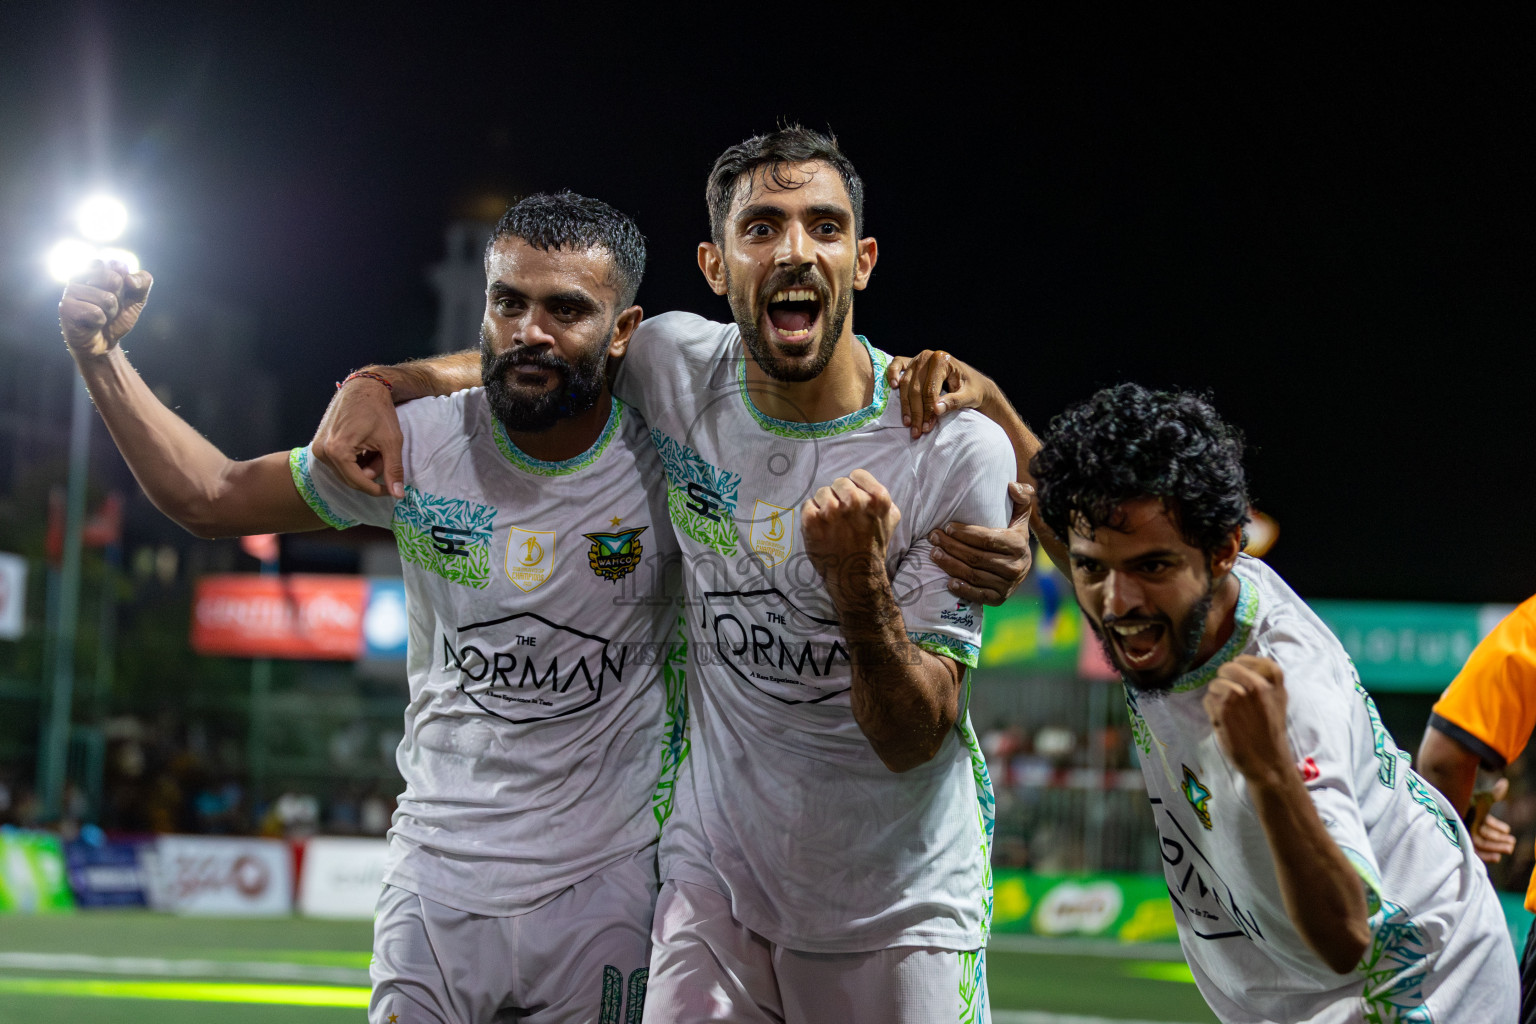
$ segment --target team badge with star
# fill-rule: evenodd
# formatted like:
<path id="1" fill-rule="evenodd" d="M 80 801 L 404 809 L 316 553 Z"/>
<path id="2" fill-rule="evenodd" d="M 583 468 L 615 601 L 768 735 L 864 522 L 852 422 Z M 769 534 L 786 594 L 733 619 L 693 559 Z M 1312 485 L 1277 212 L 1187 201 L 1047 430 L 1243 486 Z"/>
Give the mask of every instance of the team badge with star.
<path id="1" fill-rule="evenodd" d="M 643 526 L 613 533 L 590 533 L 582 535 L 592 542 L 588 552 L 589 566 L 598 577 L 617 582 L 632 572 L 641 561 L 644 551 L 638 537 L 649 527 Z"/>

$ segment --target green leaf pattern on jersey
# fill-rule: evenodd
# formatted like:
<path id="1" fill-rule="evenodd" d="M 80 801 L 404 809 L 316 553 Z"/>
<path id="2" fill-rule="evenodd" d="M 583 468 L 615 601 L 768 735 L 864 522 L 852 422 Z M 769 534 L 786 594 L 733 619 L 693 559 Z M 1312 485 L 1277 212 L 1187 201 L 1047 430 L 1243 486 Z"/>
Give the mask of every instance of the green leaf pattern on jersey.
<path id="1" fill-rule="evenodd" d="M 392 527 L 402 559 L 455 583 L 484 590 L 490 583 L 490 549 L 496 508 L 460 499 L 437 497 L 406 484 L 404 499 L 396 503 Z M 434 526 L 452 529 L 463 554 L 444 553 L 433 539 L 432 530 Z"/>
<path id="2" fill-rule="evenodd" d="M 1363 700 L 1371 725 L 1374 751 L 1374 755 L 1378 762 L 1377 778 L 1380 784 L 1389 789 L 1394 789 L 1396 784 L 1399 752 L 1390 734 L 1385 727 L 1374 702 L 1368 691 L 1362 685 L 1351 661 L 1350 668 L 1354 678 L 1353 687 Z"/>
<path id="3" fill-rule="evenodd" d="M 1428 972 L 1429 945 L 1421 928 L 1408 915 L 1405 909 L 1384 899 L 1369 921 L 1373 940 L 1358 968 L 1366 975 L 1362 994 L 1367 1024 L 1433 1024 L 1433 1017 L 1425 1005 L 1424 982 Z"/>
<path id="4" fill-rule="evenodd" d="M 729 557 L 738 553 L 739 540 L 734 519 L 740 474 L 719 469 L 701 458 L 695 450 L 678 442 L 654 427 L 651 432 L 652 442 L 661 459 L 668 482 L 667 499 L 670 519 L 688 537 Z M 719 497 L 720 506 L 714 519 L 700 513 L 688 491 L 690 483 Z"/>
<path id="5" fill-rule="evenodd" d="M 1387 789 L 1394 789 L 1400 773 L 1411 798 L 1434 818 L 1437 829 L 1456 848 L 1460 848 L 1459 834 L 1455 822 L 1441 807 L 1426 782 L 1411 769 L 1411 756 L 1398 748 L 1383 722 L 1372 698 L 1361 682 L 1351 660 L 1349 664 L 1355 689 L 1364 703 L 1371 725 L 1374 755 L 1378 762 L 1377 779 Z"/>
<path id="6" fill-rule="evenodd" d="M 677 776 L 690 751 L 686 684 L 687 642 L 683 617 L 678 617 L 675 638 L 668 645 L 661 669 L 664 692 L 664 727 L 659 780 L 651 802 L 658 829 L 664 826 L 673 811 Z"/>
<path id="7" fill-rule="evenodd" d="M 986 1019 L 985 948 L 990 932 L 994 906 L 993 878 L 991 864 L 991 850 L 994 836 L 996 804 L 987 764 L 967 713 L 957 726 L 970 758 L 977 801 L 983 900 L 981 919 L 981 949 L 961 952 L 960 997 L 960 1024 L 984 1024 Z"/>
<path id="8" fill-rule="evenodd" d="M 1150 729 L 1139 710 L 1139 704 L 1134 691 L 1129 685 L 1123 687 L 1131 728 L 1133 742 L 1138 750 L 1145 756 L 1149 756 L 1152 752 L 1152 745 L 1153 737 Z"/>
<path id="9" fill-rule="evenodd" d="M 985 949 L 960 951 L 960 1012 L 958 1018 L 959 1024 L 987 1024 L 987 1015 Z"/>
<path id="10" fill-rule="evenodd" d="M 975 668 L 978 662 L 980 647 L 949 635 L 936 632 L 908 632 L 909 640 L 921 648 L 937 655 L 950 658 L 970 668 Z"/>
<path id="11" fill-rule="evenodd" d="M 335 529 L 346 529 L 356 525 L 358 521 L 348 519 L 332 509 L 315 487 L 311 476 L 313 455 L 307 447 L 300 447 L 290 450 L 289 461 L 290 473 L 300 496 L 323 522 Z"/>
<path id="12" fill-rule="evenodd" d="M 880 417 L 887 405 L 888 391 L 885 373 L 890 360 L 889 355 L 871 346 L 865 337 L 856 334 L 857 340 L 864 346 L 870 357 L 874 376 L 874 388 L 871 402 L 862 408 L 831 421 L 811 423 L 781 420 L 762 413 L 753 402 L 747 387 L 745 359 L 739 360 L 737 368 L 737 383 L 744 405 L 757 423 L 764 429 L 778 436 L 797 439 L 818 439 L 852 431 Z"/>

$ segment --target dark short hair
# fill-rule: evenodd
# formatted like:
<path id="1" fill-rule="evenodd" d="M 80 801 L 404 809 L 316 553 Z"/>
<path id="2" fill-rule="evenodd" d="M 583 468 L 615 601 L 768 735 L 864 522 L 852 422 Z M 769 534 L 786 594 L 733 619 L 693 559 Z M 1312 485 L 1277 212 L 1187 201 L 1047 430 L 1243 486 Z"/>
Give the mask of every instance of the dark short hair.
<path id="1" fill-rule="evenodd" d="M 538 250 L 582 250 L 594 247 L 605 248 L 612 256 L 620 310 L 633 304 L 644 273 L 646 258 L 645 239 L 632 218 L 603 202 L 568 191 L 529 195 L 508 208 L 497 223 L 486 247 L 486 259 L 498 240 L 509 237 L 519 238 Z"/>
<path id="2" fill-rule="evenodd" d="M 1142 498 L 1160 498 L 1173 515 L 1184 540 L 1210 555 L 1248 518 L 1250 505 L 1242 459 L 1244 444 L 1241 432 L 1223 421 L 1203 396 L 1179 391 L 1152 391 L 1129 383 L 1102 390 L 1055 418 L 1031 464 L 1043 519 L 1064 540 L 1074 524 L 1117 529 L 1121 505 Z"/>
<path id="3" fill-rule="evenodd" d="M 755 136 L 728 148 L 717 158 L 708 177 L 706 195 L 712 238 L 718 246 L 723 243 L 725 226 L 733 202 L 744 181 L 749 182 L 756 168 L 767 166 L 768 179 L 779 189 L 797 188 L 802 184 L 784 176 L 787 165 L 811 161 L 826 163 L 835 168 L 842 180 L 851 201 L 856 237 L 862 237 L 864 222 L 863 210 L 864 186 L 852 163 L 839 147 L 835 136 L 808 129 L 796 124 L 787 126 L 770 133 Z"/>

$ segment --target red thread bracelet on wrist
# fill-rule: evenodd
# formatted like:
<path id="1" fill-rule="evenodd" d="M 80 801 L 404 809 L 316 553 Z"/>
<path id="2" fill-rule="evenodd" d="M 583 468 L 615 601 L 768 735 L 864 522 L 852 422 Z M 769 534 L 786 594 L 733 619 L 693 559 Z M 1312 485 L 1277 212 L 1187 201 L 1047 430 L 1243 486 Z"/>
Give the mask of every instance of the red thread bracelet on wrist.
<path id="1" fill-rule="evenodd" d="M 374 380 L 384 385 L 386 389 L 392 392 L 393 388 L 389 380 L 379 373 L 363 370 L 365 371 L 356 371 L 350 374 L 341 381 L 336 382 L 336 388 L 339 390 L 347 383 L 355 379 L 362 378 L 366 378 Z"/>

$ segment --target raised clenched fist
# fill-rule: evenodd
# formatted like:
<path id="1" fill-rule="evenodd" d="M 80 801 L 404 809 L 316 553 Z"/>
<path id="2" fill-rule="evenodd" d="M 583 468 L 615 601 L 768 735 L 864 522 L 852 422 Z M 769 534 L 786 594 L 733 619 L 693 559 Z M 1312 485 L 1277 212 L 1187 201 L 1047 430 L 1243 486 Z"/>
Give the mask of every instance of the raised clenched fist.
<path id="1" fill-rule="evenodd" d="M 1203 703 L 1223 751 L 1238 770 L 1254 785 L 1274 784 L 1296 775 L 1295 760 L 1286 731 L 1286 695 L 1283 672 L 1278 664 L 1270 659 L 1248 655 L 1242 655 L 1220 666 L 1214 679 L 1208 684 Z"/>
<path id="2" fill-rule="evenodd" d="M 902 516 L 887 489 L 865 470 L 858 469 L 821 488 L 801 508 L 801 520 L 805 549 L 836 601 L 840 592 L 856 590 L 873 580 L 883 578 L 885 571 L 884 560 L 894 528 Z"/>
<path id="3" fill-rule="evenodd" d="M 85 272 L 71 279 L 65 288 L 59 307 L 60 322 L 64 340 L 74 354 L 81 357 L 98 357 L 110 351 L 132 330 L 145 305 L 153 280 L 147 271 L 130 272 L 122 263 L 94 261 Z"/>

